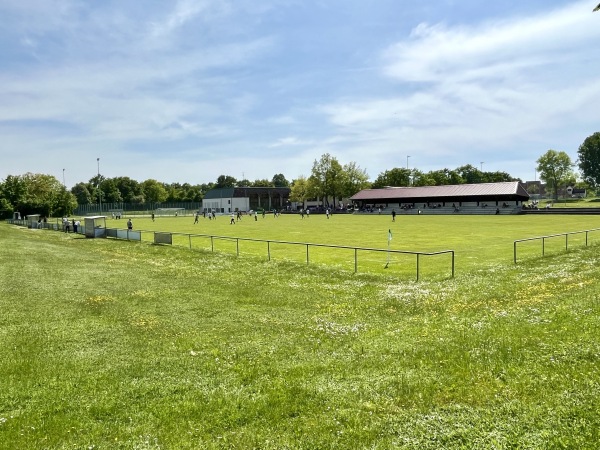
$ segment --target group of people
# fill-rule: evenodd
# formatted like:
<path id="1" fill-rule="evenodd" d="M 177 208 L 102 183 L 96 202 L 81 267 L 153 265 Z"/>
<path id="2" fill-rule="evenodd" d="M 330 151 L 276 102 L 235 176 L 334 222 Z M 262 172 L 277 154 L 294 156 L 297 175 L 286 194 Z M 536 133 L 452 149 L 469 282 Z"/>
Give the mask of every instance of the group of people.
<path id="1" fill-rule="evenodd" d="M 71 230 L 71 226 L 72 228 L 74 233 L 77 233 L 80 225 L 80 221 L 74 219 L 70 220 L 66 217 L 63 217 L 62 221 L 63 227 L 64 232 L 69 233 Z"/>

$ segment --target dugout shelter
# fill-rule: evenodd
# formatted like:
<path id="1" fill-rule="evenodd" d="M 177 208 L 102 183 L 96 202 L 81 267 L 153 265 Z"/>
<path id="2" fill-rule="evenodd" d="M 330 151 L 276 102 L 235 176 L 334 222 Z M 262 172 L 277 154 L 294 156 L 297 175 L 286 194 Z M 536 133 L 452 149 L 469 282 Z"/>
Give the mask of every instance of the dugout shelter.
<path id="1" fill-rule="evenodd" d="M 102 238 L 106 237 L 106 216 L 90 216 L 84 218 L 84 233 L 87 238 Z"/>

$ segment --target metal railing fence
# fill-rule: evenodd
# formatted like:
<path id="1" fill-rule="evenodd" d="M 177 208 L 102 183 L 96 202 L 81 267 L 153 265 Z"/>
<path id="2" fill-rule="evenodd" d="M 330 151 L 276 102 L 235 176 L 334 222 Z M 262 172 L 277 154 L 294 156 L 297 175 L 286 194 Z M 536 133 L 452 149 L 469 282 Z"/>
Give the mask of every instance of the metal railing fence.
<path id="1" fill-rule="evenodd" d="M 416 271 L 416 280 L 419 281 L 421 274 L 422 257 L 432 257 L 446 255 L 450 256 L 450 277 L 455 278 L 455 250 L 447 250 L 432 252 L 423 252 L 350 246 L 289 241 L 259 239 L 205 234 L 192 234 L 172 232 L 165 232 L 142 230 L 132 230 L 113 228 L 105 228 L 104 237 L 159 244 L 165 244 L 196 249 L 200 247 L 192 245 L 197 239 L 210 240 L 209 248 L 211 252 L 216 252 L 215 241 L 226 241 L 235 243 L 235 253 L 238 258 L 241 252 L 240 243 L 266 244 L 266 254 L 268 262 L 272 260 L 274 245 L 280 245 L 298 247 L 302 248 L 303 258 L 308 266 L 311 260 L 311 249 L 329 249 L 350 250 L 353 254 L 354 273 L 358 273 L 359 263 L 359 253 L 384 253 L 388 255 L 386 269 L 392 255 L 407 255 L 415 257 Z M 46 223 L 39 227 L 56 231 L 64 231 L 61 223 Z M 7 223 L 38 228 L 37 224 L 32 223 L 25 220 L 11 220 Z M 85 227 L 82 223 L 78 228 L 77 234 L 85 235 Z"/>
<path id="2" fill-rule="evenodd" d="M 541 241 L 541 249 L 542 257 L 545 256 L 546 244 L 546 240 L 565 236 L 565 251 L 568 251 L 569 247 L 569 236 L 576 235 L 580 235 L 585 234 L 585 246 L 587 247 L 589 244 L 589 233 L 593 232 L 600 231 L 600 228 L 596 228 L 594 229 L 571 232 L 561 233 L 543 236 L 515 240 L 513 244 L 513 258 L 515 265 L 517 262 L 517 244 L 525 242 L 534 241 Z"/>

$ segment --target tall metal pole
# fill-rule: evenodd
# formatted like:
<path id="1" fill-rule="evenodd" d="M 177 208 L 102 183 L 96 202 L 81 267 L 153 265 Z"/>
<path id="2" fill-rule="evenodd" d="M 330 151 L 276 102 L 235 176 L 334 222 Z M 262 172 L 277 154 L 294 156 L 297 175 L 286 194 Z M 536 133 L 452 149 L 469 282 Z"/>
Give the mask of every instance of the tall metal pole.
<path id="1" fill-rule="evenodd" d="M 62 172 L 63 170 L 63 187 L 66 187 L 65 180 L 65 170 L 63 167 Z"/>
<path id="2" fill-rule="evenodd" d="M 483 166 L 484 162 L 482 162 L 484 161 L 480 162 L 480 171 L 483 172 Z"/>
<path id="3" fill-rule="evenodd" d="M 98 156 L 97 161 L 97 165 L 98 175 L 97 179 L 98 187 L 99 205 L 100 215 L 102 214 L 102 201 L 100 185 L 100 174 L 99 163 L 100 159 Z"/>
<path id="4" fill-rule="evenodd" d="M 410 155 L 407 155 L 407 159 L 406 168 L 408 171 L 409 167 L 409 161 Z"/>

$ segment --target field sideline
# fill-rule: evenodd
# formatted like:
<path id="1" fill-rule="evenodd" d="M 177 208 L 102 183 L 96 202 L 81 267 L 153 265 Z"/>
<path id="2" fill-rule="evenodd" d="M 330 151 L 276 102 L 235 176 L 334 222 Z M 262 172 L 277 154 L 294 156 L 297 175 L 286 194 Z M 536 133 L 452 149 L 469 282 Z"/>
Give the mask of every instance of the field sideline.
<path id="1" fill-rule="evenodd" d="M 547 449 L 562 448 L 595 449 L 600 439 L 600 283 L 597 272 L 600 244 L 527 260 L 517 265 L 499 258 L 473 264 L 453 281 L 399 281 L 395 272 L 352 274 L 327 265 L 303 265 L 248 256 L 237 258 L 226 252 L 212 253 L 108 239 L 87 239 L 76 235 L 2 225 L 0 233 L 0 449 L 92 449 L 397 449 Z M 561 222 L 483 218 L 448 227 L 453 222 L 417 217 L 395 224 L 393 245 L 405 245 L 401 229 L 414 231 L 411 241 L 469 244 L 486 242 L 504 227 L 509 239 L 595 227 L 592 223 L 560 216 Z M 227 225 L 226 217 L 199 226 L 211 233 L 236 235 L 261 231 L 261 238 L 278 238 L 291 230 L 329 242 L 344 229 L 356 231 L 355 244 L 385 246 L 390 217 L 350 218 L 339 226 L 322 220 L 296 226 L 285 216 L 262 223 Z M 193 217 L 134 221 L 134 228 L 193 230 Z"/>

